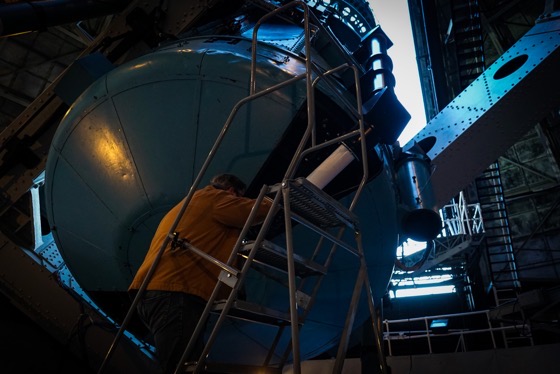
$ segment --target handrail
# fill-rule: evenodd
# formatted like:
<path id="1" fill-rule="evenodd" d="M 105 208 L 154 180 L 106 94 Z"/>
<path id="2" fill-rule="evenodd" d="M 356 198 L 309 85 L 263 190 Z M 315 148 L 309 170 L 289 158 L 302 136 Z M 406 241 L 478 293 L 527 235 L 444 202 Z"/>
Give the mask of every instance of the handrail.
<path id="1" fill-rule="evenodd" d="M 349 209 L 353 209 L 368 178 L 368 168 L 360 86 L 358 69 L 353 65 L 346 64 L 322 74 L 314 81 L 313 76 L 313 67 L 311 59 L 311 53 L 309 23 L 309 9 L 307 4 L 300 0 L 295 0 L 263 16 L 255 25 L 253 32 L 251 63 L 250 94 L 236 103 L 222 128 L 190 188 L 176 217 L 141 285 L 116 335 L 98 372 L 101 374 L 129 323 L 142 296 L 161 259 L 162 255 L 170 241 L 177 226 L 207 170 L 230 127 L 238 111 L 247 103 L 292 84 L 302 79 L 306 79 L 307 108 L 308 122 L 306 130 L 295 152 L 299 157 L 294 157 L 287 168 L 283 181 L 292 178 L 299 163 L 306 144 L 315 126 L 315 116 L 314 87 L 318 80 L 327 76 L 343 68 L 350 68 L 354 70 L 359 130 L 352 132 L 351 135 L 335 139 L 313 149 L 315 150 L 334 143 L 359 134 L 362 151 L 363 176 Z M 256 55 L 258 30 L 264 21 L 287 9 L 298 5 L 302 6 L 304 13 L 305 54 L 305 73 L 297 75 L 285 81 L 256 92 Z M 299 373 L 299 353 L 294 346 L 294 371 Z M 296 303 L 291 300 L 290 315 L 297 315 Z M 296 323 L 292 328 L 292 334 L 298 334 Z M 296 293 L 293 284 L 290 288 L 290 293 Z M 287 247 L 289 257 L 294 248 Z"/>
<path id="2" fill-rule="evenodd" d="M 102 374 L 106 364 L 111 357 L 126 328 L 132 318 L 135 309 L 157 267 L 165 249 L 169 243 L 171 237 L 177 227 L 180 220 L 185 213 L 186 209 L 216 153 L 232 122 L 236 114 L 242 106 L 251 101 L 266 95 L 305 77 L 305 75 L 297 75 L 285 81 L 254 94 L 241 99 L 234 107 L 203 164 L 188 193 L 178 213 L 178 214 L 162 244 L 154 260 L 137 292 L 127 313 L 122 323 L 117 332 L 102 364 L 97 373 Z"/>
<path id="3" fill-rule="evenodd" d="M 210 262 L 219 267 L 230 275 L 233 276 L 238 276 L 238 270 L 223 262 L 209 255 L 205 252 L 192 245 L 188 241 L 184 239 L 176 238 L 175 235 L 170 235 L 173 242 L 172 246 L 176 245 L 180 247 L 181 249 L 186 251 L 190 251 L 194 253 L 200 257 Z"/>
<path id="4" fill-rule="evenodd" d="M 284 175 L 283 186 L 285 181 L 292 178 L 303 157 L 311 152 L 342 141 L 353 136 L 359 135 L 363 169 L 363 176 L 349 208 L 350 212 L 355 206 L 369 176 L 362 106 L 360 82 L 358 69 L 353 65 L 346 64 L 319 75 L 315 80 L 311 81 L 312 66 L 310 56 L 308 15 L 309 11 L 307 5 L 297 0 L 266 15 L 258 21 L 253 31 L 253 41 L 251 75 L 251 93 L 256 92 L 256 59 L 257 33 L 262 21 L 271 17 L 287 8 L 300 4 L 304 7 L 305 54 L 306 70 L 308 124 L 292 159 Z M 351 68 L 354 72 L 356 95 L 357 112 L 359 130 L 344 135 L 318 145 L 316 144 L 314 102 L 313 91 L 318 81 L 344 68 Z M 299 350 L 299 326 L 292 322 L 297 319 L 298 313 L 295 297 L 296 291 L 295 279 L 293 267 L 293 248 L 290 229 L 291 225 L 290 218 L 289 194 L 287 189 L 283 187 L 284 209 L 286 232 L 286 238 L 288 262 L 289 285 L 292 344 L 292 357 L 294 374 L 301 372 Z M 311 147 L 305 150 L 305 146 L 311 136 Z M 363 276 L 369 289 L 369 280 L 366 272 Z M 363 263 L 363 254 L 359 254 Z M 358 236 L 360 231 L 356 228 Z"/>
<path id="5" fill-rule="evenodd" d="M 300 0 L 296 0 L 278 8 L 262 17 L 255 25 L 253 30 L 252 49 L 250 91 L 253 95 L 256 90 L 256 65 L 257 37 L 258 31 L 263 21 L 264 21 L 287 9 L 300 5 L 303 7 L 304 15 L 304 29 L 305 63 L 306 67 L 305 71 L 306 81 L 307 107 L 307 117 L 308 124 L 303 136 L 295 152 L 296 155 L 300 154 L 304 148 L 307 141 L 315 125 L 315 104 L 314 100 L 312 75 L 313 67 L 311 61 L 311 51 L 309 25 L 309 9 L 307 4 Z M 297 166 L 295 156 L 290 163 L 285 173 L 284 180 L 292 178 Z"/>
<path id="6" fill-rule="evenodd" d="M 193 350 L 196 339 L 201 334 L 211 310 L 220 290 L 220 283 L 218 282 L 211 295 L 191 337 L 175 369 L 175 373 L 179 373 L 182 364 Z M 228 260 L 228 265 L 232 265 L 242 244 L 243 239 L 245 238 L 257 213 L 258 208 L 265 197 L 266 190 L 266 186 L 263 186 L 258 196 L 246 222 L 235 244 Z M 211 346 L 217 335 L 217 331 L 223 322 L 228 311 L 231 307 L 233 300 L 230 296 L 227 301 L 222 312 L 218 318 L 210 335 L 195 369 L 195 373 L 199 371 L 200 367 L 202 366 Z M 244 281 L 243 275 L 246 274 L 248 266 L 250 266 L 255 254 L 253 250 L 244 265 L 240 273 L 241 277 L 237 279 L 233 292 L 237 293 Z M 272 222 L 274 215 L 273 209 L 270 210 L 263 223 L 263 227 L 268 227 Z M 255 241 L 256 244 L 264 239 L 264 233 L 262 229 Z M 273 202 L 273 206 L 278 203 L 278 195 Z"/>
<path id="7" fill-rule="evenodd" d="M 346 53 L 345 48 L 340 43 L 337 38 L 334 38 L 331 34 L 313 12 L 310 12 L 311 17 L 317 25 L 319 29 L 323 30 L 329 39 L 337 49 L 343 59 L 346 60 L 348 64 L 356 66 L 356 62 L 352 55 Z M 363 74 L 366 71 L 360 66 Z"/>
<path id="8" fill-rule="evenodd" d="M 497 346 L 494 332 L 503 332 L 509 330 L 516 330 L 529 327 L 527 324 L 507 326 L 493 327 L 491 321 L 490 314 L 490 310 L 483 310 L 479 311 L 451 314 L 447 314 L 394 320 L 383 320 L 384 330 L 383 339 L 388 342 L 389 357 L 393 355 L 392 346 L 391 341 L 395 340 L 422 339 L 427 339 L 429 354 L 434 353 L 432 348 L 431 339 L 449 336 L 459 336 L 462 342 L 464 335 L 489 333 L 493 349 L 497 349 Z M 443 333 L 434 333 L 429 327 L 429 321 L 440 319 L 463 318 L 467 316 L 473 316 L 475 315 L 484 315 L 488 324 L 488 328 L 482 328 L 473 330 L 467 329 L 451 329 Z M 390 325 L 400 323 L 419 322 L 423 321 L 426 327 L 424 330 L 413 330 L 407 329 L 390 331 Z"/>

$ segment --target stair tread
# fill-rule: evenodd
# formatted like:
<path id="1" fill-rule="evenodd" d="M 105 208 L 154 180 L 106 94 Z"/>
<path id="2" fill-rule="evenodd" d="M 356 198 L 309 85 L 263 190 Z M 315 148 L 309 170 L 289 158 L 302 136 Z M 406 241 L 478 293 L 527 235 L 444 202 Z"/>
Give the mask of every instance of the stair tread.
<path id="1" fill-rule="evenodd" d="M 271 267 L 287 273 L 287 254 L 285 249 L 271 242 L 265 240 L 260 243 L 254 258 L 254 261 L 265 266 Z M 303 278 L 304 277 L 315 275 L 323 275 L 327 272 L 325 267 L 308 259 L 304 258 L 297 254 L 293 254 L 296 275 Z M 240 255 L 246 258 L 249 254 L 249 251 L 254 247 L 255 241 L 248 241 L 239 251 Z"/>
<path id="2" fill-rule="evenodd" d="M 280 326 L 290 324 L 290 316 L 288 313 L 282 312 L 260 305 L 241 300 L 234 300 L 228 312 L 228 316 L 235 318 L 257 322 L 269 325 Z M 212 312 L 219 313 L 223 311 L 226 304 L 226 300 L 217 300 L 214 304 Z"/>
<path id="3" fill-rule="evenodd" d="M 469 59 L 473 59 L 477 58 L 479 59 L 483 59 L 484 55 L 482 50 L 463 50 L 457 53 L 459 59 L 462 61 Z"/>

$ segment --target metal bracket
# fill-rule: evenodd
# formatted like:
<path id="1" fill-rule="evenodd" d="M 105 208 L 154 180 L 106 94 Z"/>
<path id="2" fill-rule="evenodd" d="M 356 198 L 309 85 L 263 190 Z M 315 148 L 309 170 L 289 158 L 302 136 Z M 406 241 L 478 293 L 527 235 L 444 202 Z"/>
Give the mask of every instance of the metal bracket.
<path id="1" fill-rule="evenodd" d="M 238 281 L 238 277 L 226 271 L 222 270 L 218 278 L 219 280 L 231 288 L 235 287 Z"/>
<path id="2" fill-rule="evenodd" d="M 301 307 L 302 309 L 307 310 L 308 307 L 311 300 L 311 297 L 308 295 L 298 290 L 297 292 L 296 290 L 296 299 L 297 305 Z"/>

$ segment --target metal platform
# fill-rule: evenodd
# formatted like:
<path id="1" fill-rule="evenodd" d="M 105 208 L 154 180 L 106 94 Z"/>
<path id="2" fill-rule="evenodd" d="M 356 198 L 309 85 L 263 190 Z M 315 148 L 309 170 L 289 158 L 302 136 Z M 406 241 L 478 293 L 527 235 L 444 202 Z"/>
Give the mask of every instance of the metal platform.
<path id="1" fill-rule="evenodd" d="M 311 222 L 321 228 L 328 228 L 346 226 L 355 229 L 358 227 L 358 218 L 339 202 L 328 195 L 304 178 L 296 178 L 298 179 L 288 180 L 282 185 L 277 185 L 271 188 L 271 192 L 276 192 L 278 188 L 289 188 L 290 192 L 290 205 L 293 212 L 306 220 Z"/>

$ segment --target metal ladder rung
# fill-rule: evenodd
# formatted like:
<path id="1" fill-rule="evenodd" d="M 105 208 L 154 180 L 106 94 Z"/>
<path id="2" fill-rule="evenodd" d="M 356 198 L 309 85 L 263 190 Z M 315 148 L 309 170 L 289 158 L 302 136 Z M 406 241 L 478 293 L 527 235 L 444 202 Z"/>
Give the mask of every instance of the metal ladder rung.
<path id="1" fill-rule="evenodd" d="M 506 256 L 511 256 L 513 255 L 511 251 L 507 252 L 500 251 L 496 250 L 496 251 L 488 253 L 488 256 L 496 258 L 496 257 L 500 255 Z M 514 261 L 512 260 L 511 260 L 512 262 Z"/>
<path id="2" fill-rule="evenodd" d="M 464 51 L 458 52 L 458 57 L 463 61 L 467 59 L 479 58 L 482 56 L 482 52 L 477 50 L 472 50 L 468 51 Z"/>
<path id="3" fill-rule="evenodd" d="M 277 326 L 290 325 L 290 314 L 282 312 L 260 305 L 241 300 L 234 300 L 228 312 L 228 316 L 230 317 L 264 324 Z M 226 300 L 219 300 L 214 303 L 212 310 L 213 313 L 221 313 L 225 307 L 226 303 Z"/>
<path id="4" fill-rule="evenodd" d="M 500 227 L 490 228 L 485 231 L 485 238 L 487 239 L 497 239 L 504 238 L 509 239 L 511 236 L 510 232 L 507 226 L 499 228 Z M 496 241 L 492 240 L 493 244 L 494 243 Z"/>
<path id="5" fill-rule="evenodd" d="M 503 187 L 503 185 L 499 184 L 491 184 L 487 183 L 490 181 L 488 181 L 483 184 L 485 185 L 477 185 L 477 192 L 479 192 L 481 190 L 495 190 L 500 189 L 500 191 Z"/>
<path id="6" fill-rule="evenodd" d="M 488 209 L 483 212 L 483 214 L 492 215 L 490 214 L 496 213 L 507 212 L 507 209 L 505 208 L 499 208 L 495 209 Z"/>
<path id="7" fill-rule="evenodd" d="M 511 268 L 503 268 L 508 265 L 503 265 L 498 269 L 491 269 L 494 270 L 493 277 L 495 283 L 497 284 L 501 282 L 511 282 L 515 278 L 513 275 L 513 269 Z"/>
<path id="8" fill-rule="evenodd" d="M 486 232 L 489 232 L 493 230 L 500 230 L 500 231 L 504 229 L 508 229 L 509 227 L 509 225 L 495 225 L 497 226 L 493 226 L 485 227 Z M 489 235 L 489 237 L 492 237 L 492 235 Z M 502 219 L 503 221 L 503 218 Z"/>
<path id="9" fill-rule="evenodd" d="M 493 180 L 499 181 L 500 179 L 500 177 L 496 175 L 488 175 L 486 176 L 481 176 L 477 177 L 475 181 L 477 185 L 478 186 L 482 184 L 486 183 Z"/>
<path id="10" fill-rule="evenodd" d="M 500 191 L 495 191 L 495 193 L 482 194 L 478 194 L 479 199 L 486 198 L 496 198 L 500 195 L 501 195 L 503 191 L 500 186 Z M 497 188 L 496 186 L 495 188 Z"/>
<path id="11" fill-rule="evenodd" d="M 506 256 L 510 256 L 513 254 L 510 252 L 497 252 L 493 253 L 488 253 L 489 256 L 495 256 L 493 257 L 501 255 L 505 256 L 508 255 Z M 509 261 L 512 262 L 514 261 Z"/>
<path id="12" fill-rule="evenodd" d="M 465 39 L 479 38 L 481 34 L 481 28 L 472 28 L 470 29 L 464 30 L 460 30 L 455 33 L 455 38 L 458 39 L 464 40 Z"/>
<path id="13" fill-rule="evenodd" d="M 503 214 L 497 213 L 495 213 L 491 215 L 482 214 L 482 216 L 484 220 L 485 224 L 487 222 L 506 221 L 507 221 L 508 217 L 506 213 L 504 212 Z"/>
<path id="14" fill-rule="evenodd" d="M 275 244 L 265 240 L 261 242 L 253 260 L 258 263 L 287 273 L 287 254 L 285 249 Z M 298 254 L 294 254 L 294 260 L 296 276 L 302 278 L 315 275 L 324 275 L 327 271 L 325 267 L 310 260 L 304 258 Z M 247 258 L 249 253 L 254 247 L 254 241 L 249 241 L 240 249 L 239 253 L 242 257 Z"/>
<path id="15" fill-rule="evenodd" d="M 486 169 L 485 169 L 483 173 L 488 173 L 495 172 L 499 170 L 499 167 L 498 167 L 494 165 L 492 166 L 491 166 Z"/>
<path id="16" fill-rule="evenodd" d="M 503 242 L 487 243 L 486 245 L 491 253 L 496 253 L 501 250 L 502 252 L 505 251 L 510 254 L 512 253 L 512 249 L 511 248 L 512 242 L 510 241 L 501 241 Z"/>
<path id="17" fill-rule="evenodd" d="M 462 41 L 458 42 L 456 41 L 457 46 L 463 50 L 470 49 L 478 49 L 482 50 L 483 44 L 483 42 L 482 38 L 470 41 Z"/>
<path id="18" fill-rule="evenodd" d="M 513 254 L 511 250 L 511 243 L 505 243 L 503 244 L 502 245 L 502 249 L 496 249 L 492 251 L 489 251 L 488 254 L 490 256 L 506 255 L 510 256 Z M 494 248 L 498 248 L 500 246 L 498 245 L 493 245 Z"/>
<path id="19" fill-rule="evenodd" d="M 466 14 L 470 14 L 470 7 L 472 7 L 477 3 L 474 1 L 468 1 L 458 4 L 453 4 L 453 12 L 463 12 Z"/>
<path id="20" fill-rule="evenodd" d="M 501 192 L 500 193 L 493 196 L 488 196 L 484 197 L 484 196 L 480 197 L 479 195 L 479 203 L 483 208 L 485 207 L 499 205 L 497 204 L 502 205 L 504 204 L 503 195 Z"/>
<path id="21" fill-rule="evenodd" d="M 494 261 L 490 264 L 492 268 L 497 267 L 499 267 L 498 273 L 506 273 L 510 272 L 515 269 L 510 267 L 502 266 L 505 265 L 514 265 L 513 261 L 509 259 L 504 259 L 502 260 Z"/>
<path id="22" fill-rule="evenodd" d="M 494 278 L 493 281 L 496 287 L 498 287 L 499 284 L 507 284 L 508 286 L 518 281 L 517 278 L 513 277 L 507 277 L 506 279 Z M 498 277 L 501 276 L 508 273 L 502 273 L 498 275 Z"/>
<path id="23" fill-rule="evenodd" d="M 500 243 L 496 242 L 496 243 L 487 244 L 489 254 L 491 255 L 495 253 L 506 253 L 512 255 L 512 251 L 511 247 L 512 243 L 511 241 L 507 242 L 505 241 Z"/>
<path id="24" fill-rule="evenodd" d="M 490 246 L 495 246 L 498 244 L 512 244 L 512 240 L 511 235 L 509 232 L 496 232 L 490 233 L 492 232 L 487 232 L 485 233 L 489 235 L 485 235 L 486 243 Z M 493 230 L 488 230 L 491 231 Z"/>
<path id="25" fill-rule="evenodd" d="M 459 62 L 459 64 L 460 68 L 464 69 L 469 70 L 469 71 L 465 71 L 465 73 L 460 75 L 464 77 L 469 75 L 470 74 L 470 70 L 474 70 L 483 69 L 485 65 L 485 61 L 477 61 L 471 62 L 461 61 L 463 62 Z"/>

